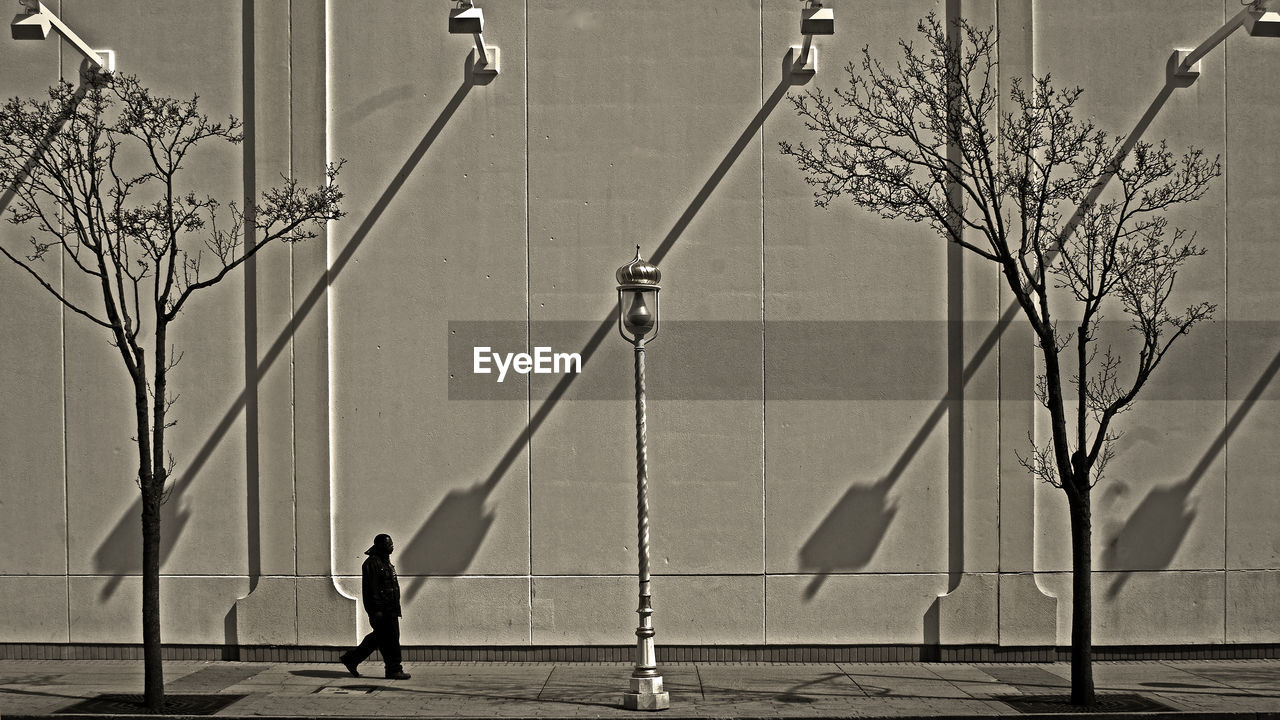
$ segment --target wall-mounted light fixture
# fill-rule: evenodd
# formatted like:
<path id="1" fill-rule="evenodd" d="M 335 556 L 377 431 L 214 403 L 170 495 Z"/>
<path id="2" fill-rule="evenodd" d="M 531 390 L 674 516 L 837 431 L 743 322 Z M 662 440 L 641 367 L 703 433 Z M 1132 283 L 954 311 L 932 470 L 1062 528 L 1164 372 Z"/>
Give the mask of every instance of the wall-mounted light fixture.
<path id="1" fill-rule="evenodd" d="M 817 35 L 831 35 L 835 33 L 833 9 L 823 6 L 820 0 L 806 0 L 806 4 L 801 11 L 801 33 L 803 37 L 803 45 L 791 47 L 792 73 L 804 75 L 813 75 L 817 69 L 817 49 L 812 47 L 812 36 Z"/>
<path id="2" fill-rule="evenodd" d="M 448 30 L 453 34 L 472 34 L 475 41 L 475 56 L 471 64 L 473 73 L 479 75 L 498 75 L 500 52 L 498 46 L 486 46 L 482 35 L 484 20 L 482 10 L 470 0 L 458 0 L 458 6 L 450 10 Z"/>
<path id="3" fill-rule="evenodd" d="M 1176 49 L 1171 62 L 1174 64 L 1173 74 L 1179 77 L 1195 79 L 1200 73 L 1200 60 L 1234 31 L 1243 26 L 1251 37 L 1280 37 L 1280 13 L 1272 8 L 1280 5 L 1280 0 L 1254 0 L 1229 20 L 1216 32 L 1194 49 L 1190 50 Z"/>
<path id="4" fill-rule="evenodd" d="M 47 38 L 51 30 L 55 30 L 81 53 L 95 70 L 111 73 L 115 71 L 115 53 L 110 50 L 94 50 L 61 21 L 38 0 L 20 0 L 23 11 L 16 15 L 11 24 L 11 35 L 13 39 L 22 40 L 31 39 L 42 40 Z"/>
<path id="5" fill-rule="evenodd" d="M 1250 12 L 1245 19 L 1245 28 L 1249 35 L 1255 37 L 1280 37 L 1280 12 L 1273 10 L 1258 9 Z"/>

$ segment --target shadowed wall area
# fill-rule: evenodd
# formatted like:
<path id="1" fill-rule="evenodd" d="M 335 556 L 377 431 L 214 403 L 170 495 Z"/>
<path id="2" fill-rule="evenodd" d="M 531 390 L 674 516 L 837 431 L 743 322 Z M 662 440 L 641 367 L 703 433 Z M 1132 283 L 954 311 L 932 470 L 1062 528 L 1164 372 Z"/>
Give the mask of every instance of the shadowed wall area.
<path id="1" fill-rule="evenodd" d="M 446 9 L 413 1 L 65 0 L 49 6 L 91 45 L 115 50 L 118 67 L 168 95 L 200 95 L 202 110 L 246 119 L 245 145 L 198 160 L 212 191 L 243 203 L 290 173 L 309 183 L 340 158 L 345 216 L 314 241 L 267 249 L 239 276 L 186 311 L 173 390 L 182 394 L 170 442 L 178 467 L 161 525 L 165 641 L 190 646 L 344 647 L 368 627 L 358 603 L 362 554 L 376 533 L 392 534 L 404 593 L 403 641 L 410 646 L 501 648 L 633 645 L 635 637 L 636 511 L 632 348 L 616 334 L 616 269 L 640 252 L 662 269 L 662 333 L 647 347 L 649 492 L 655 624 L 659 646 L 884 645 L 938 658 L 945 648 L 1051 647 L 1069 640 L 1070 586 L 1066 509 L 1053 488 L 1037 487 L 1015 459 L 1045 427 L 1033 408 L 1034 346 L 998 276 L 917 224 L 885 221 L 848 204 L 821 209 L 780 141 L 812 140 L 788 99 L 805 90 L 844 87 L 861 48 L 890 64 L 926 14 L 999 26 L 999 88 L 1033 72 L 1085 90 L 1077 109 L 1121 141 L 1121 153 L 1158 138 L 1222 155 L 1225 175 L 1194 210 L 1178 217 L 1209 255 L 1179 277 L 1178 300 L 1215 302 L 1218 314 L 1177 348 L 1123 422 L 1120 454 L 1094 493 L 1095 641 L 1100 645 L 1276 646 L 1280 556 L 1274 469 L 1280 461 L 1280 298 L 1276 286 L 1280 140 L 1272 132 L 1280 42 L 1235 32 L 1204 57 L 1197 79 L 1172 75 L 1169 54 L 1201 43 L 1241 10 L 1236 0 L 1049 3 L 1036 0 L 905 0 L 895 3 L 833 2 L 837 33 L 815 37 L 817 72 L 794 74 L 801 4 L 756 0 L 611 2 L 483 0 L 485 42 L 502 50 L 497 77 L 473 75 L 473 37 L 448 33 Z M 0 644 L 129 644 L 140 641 L 139 518 L 128 394 L 100 336 L 12 266 L 0 264 L 0 403 L 0 547 Z M 35 97 L 79 63 L 67 44 L 0 39 L 1 94 Z M 511 354 L 545 349 L 578 357 L 582 372 L 476 373 L 476 347 Z M 5 222 L 0 244 L 21 252 L 30 232 Z M 1118 312 L 1103 329 L 1118 345 L 1131 341 Z M 62 288 L 62 267 L 50 262 L 43 277 Z"/>

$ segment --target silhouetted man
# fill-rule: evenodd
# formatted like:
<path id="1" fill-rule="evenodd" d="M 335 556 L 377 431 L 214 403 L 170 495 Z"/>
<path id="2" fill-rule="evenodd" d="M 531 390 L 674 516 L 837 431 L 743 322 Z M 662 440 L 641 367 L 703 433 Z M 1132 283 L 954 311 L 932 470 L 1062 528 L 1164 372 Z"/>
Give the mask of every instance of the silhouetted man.
<path id="1" fill-rule="evenodd" d="M 394 548 L 392 538 L 386 534 L 378 534 L 373 544 L 365 553 L 368 557 L 362 567 L 362 600 L 373 630 L 364 637 L 359 646 L 343 654 L 340 659 L 353 676 L 360 677 L 357 666 L 377 649 L 381 652 L 385 666 L 385 677 L 389 679 L 407 679 L 411 676 L 402 670 L 399 637 L 399 619 L 401 615 L 400 590 L 395 569 L 389 558 Z"/>

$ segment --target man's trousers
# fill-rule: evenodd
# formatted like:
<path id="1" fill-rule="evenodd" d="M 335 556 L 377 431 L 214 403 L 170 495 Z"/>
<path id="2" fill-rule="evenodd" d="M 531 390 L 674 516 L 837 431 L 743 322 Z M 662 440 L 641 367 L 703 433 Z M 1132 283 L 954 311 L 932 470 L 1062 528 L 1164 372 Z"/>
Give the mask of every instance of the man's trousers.
<path id="1" fill-rule="evenodd" d="M 399 617 L 389 613 L 382 613 L 379 619 L 369 618 L 373 630 L 364 637 L 358 646 L 346 655 L 357 664 L 368 658 L 376 648 L 381 652 L 387 673 L 394 673 L 402 670 L 399 625 Z"/>

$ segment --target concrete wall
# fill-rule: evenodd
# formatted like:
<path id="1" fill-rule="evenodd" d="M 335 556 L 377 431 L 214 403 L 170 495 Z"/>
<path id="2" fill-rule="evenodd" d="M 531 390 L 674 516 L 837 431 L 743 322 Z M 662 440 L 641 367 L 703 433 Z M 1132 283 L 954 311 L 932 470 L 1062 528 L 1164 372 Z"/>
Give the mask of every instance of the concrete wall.
<path id="1" fill-rule="evenodd" d="M 845 203 L 821 211 L 778 141 L 805 138 L 787 97 L 845 82 L 842 66 L 865 46 L 887 62 L 929 11 L 1000 27 L 1000 87 L 1033 72 L 1086 88 L 1081 107 L 1114 135 L 1198 145 L 1222 155 L 1225 177 L 1176 221 L 1194 229 L 1209 255 L 1188 270 L 1179 292 L 1219 304 L 1217 318 L 1181 346 L 1124 424 L 1128 437 L 1095 502 L 1095 639 L 1099 644 L 1280 643 L 1275 607 L 1280 578 L 1274 436 L 1280 424 L 1280 319 L 1270 269 L 1279 262 L 1275 123 L 1280 43 L 1237 32 L 1205 58 L 1198 81 L 1178 84 L 1165 75 L 1170 50 L 1197 45 L 1239 10 L 1235 1 L 1154 3 L 915 0 L 895 3 L 835 2 L 837 35 L 818 38 L 819 71 L 811 81 L 782 72 L 791 45 L 800 43 L 796 3 L 767 0 L 600 2 L 485 0 L 486 41 L 501 48 L 501 75 L 486 81 L 469 73 L 470 37 L 447 34 L 445 11 L 415 2 L 97 2 L 66 0 L 48 5 L 92 45 L 116 50 L 118 67 L 164 93 L 199 96 L 209 113 L 246 118 L 246 143 L 200 156 L 199 181 L 228 200 L 255 195 L 287 173 L 318 183 L 326 161 L 344 158 L 345 216 L 316 241 L 273 248 L 189 308 L 178 322 L 180 421 L 170 435 L 181 478 L 165 513 L 165 640 L 179 644 L 350 644 L 365 627 L 355 602 L 363 551 L 378 531 L 394 535 L 405 598 L 404 642 L 437 645 L 628 645 L 635 625 L 635 496 L 631 350 L 614 331 L 614 270 L 640 248 L 664 270 L 663 332 L 648 351 L 650 487 L 659 644 L 1066 644 L 1070 635 L 1069 550 L 1064 502 L 1056 489 L 1032 483 L 1013 455 L 1044 420 L 1033 409 L 1034 349 L 1019 321 L 998 331 L 1011 301 L 992 268 L 912 224 L 884 221 Z M 124 372 L 104 336 L 10 267 L 0 267 L 0 397 L 8 410 L 0 418 L 0 642 L 114 643 L 140 640 L 137 507 Z M 68 44 L 0 41 L 0 92 L 34 96 L 78 63 Z M 471 349 L 479 343 L 507 353 L 544 345 L 583 356 L 581 375 L 475 376 Z M 5 224 L 0 241 L 19 248 L 24 235 Z"/>

